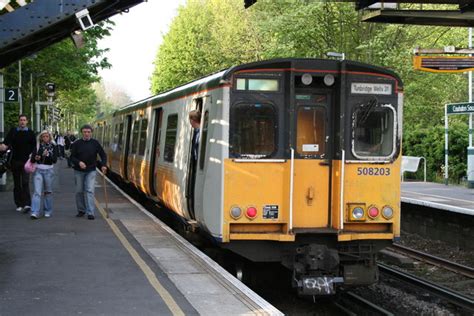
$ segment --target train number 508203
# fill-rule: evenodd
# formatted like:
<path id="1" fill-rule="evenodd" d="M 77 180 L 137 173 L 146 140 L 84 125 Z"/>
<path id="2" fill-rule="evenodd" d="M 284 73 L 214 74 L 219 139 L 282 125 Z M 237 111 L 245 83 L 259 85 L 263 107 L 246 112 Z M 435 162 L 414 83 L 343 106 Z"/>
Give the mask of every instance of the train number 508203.
<path id="1" fill-rule="evenodd" d="M 359 167 L 357 170 L 357 175 L 361 175 L 378 176 L 389 176 L 390 174 L 391 169 L 389 168 L 379 168 L 375 167 L 375 168 L 370 167 L 370 168 L 363 167 Z"/>

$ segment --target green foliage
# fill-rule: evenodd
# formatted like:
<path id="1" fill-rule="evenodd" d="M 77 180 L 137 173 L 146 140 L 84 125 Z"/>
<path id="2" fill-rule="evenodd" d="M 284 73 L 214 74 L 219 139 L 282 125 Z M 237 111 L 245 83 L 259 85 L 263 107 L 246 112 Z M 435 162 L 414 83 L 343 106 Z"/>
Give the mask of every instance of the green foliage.
<path id="1" fill-rule="evenodd" d="M 154 72 L 151 79 L 152 91 L 157 93 L 229 66 L 258 60 L 285 57 L 300 57 L 325 58 L 328 51 L 345 52 L 346 58 L 390 68 L 399 74 L 404 82 L 404 138 L 403 149 L 404 155 L 427 156 L 430 179 L 439 178 L 444 162 L 444 104 L 467 101 L 467 77 L 462 74 L 439 74 L 413 71 L 412 52 L 415 47 L 428 48 L 439 48 L 445 46 L 467 47 L 467 30 L 463 28 L 433 27 L 369 23 L 362 22 L 352 3 L 293 0 L 261 0 L 245 11 L 241 1 L 229 0 L 188 0 L 172 23 L 156 56 Z M 450 173 L 454 182 L 465 174 L 467 135 L 466 119 L 451 119 L 452 139 L 450 146 Z M 409 9 L 413 4 L 404 6 Z"/>

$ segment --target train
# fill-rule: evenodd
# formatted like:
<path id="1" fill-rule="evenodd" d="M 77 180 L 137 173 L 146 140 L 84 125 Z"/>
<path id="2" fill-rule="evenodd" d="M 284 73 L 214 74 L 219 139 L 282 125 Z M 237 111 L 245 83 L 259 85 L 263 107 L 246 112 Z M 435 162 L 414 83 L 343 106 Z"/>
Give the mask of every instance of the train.
<path id="1" fill-rule="evenodd" d="M 403 106 L 403 84 L 398 75 L 385 68 L 348 60 L 301 58 L 283 58 L 250 63 L 234 66 L 123 107 L 111 114 L 96 120 L 94 135 L 102 143 L 107 154 L 109 170 L 122 181 L 129 183 L 211 239 L 218 245 L 254 262 L 278 262 L 292 271 L 292 285 L 300 295 L 333 295 L 340 289 L 372 284 L 378 281 L 377 253 L 400 237 L 400 174 Z M 196 162 L 191 161 L 194 131 L 187 115 L 194 110 L 201 112 L 200 138 Z"/>

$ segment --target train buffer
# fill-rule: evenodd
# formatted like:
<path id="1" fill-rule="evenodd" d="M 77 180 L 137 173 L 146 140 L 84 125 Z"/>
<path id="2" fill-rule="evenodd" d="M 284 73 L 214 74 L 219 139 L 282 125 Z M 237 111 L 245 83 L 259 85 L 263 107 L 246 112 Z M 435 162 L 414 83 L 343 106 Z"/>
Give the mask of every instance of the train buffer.
<path id="1" fill-rule="evenodd" d="M 27 214 L 16 212 L 11 189 L 0 193 L 0 232 L 2 243 L 0 251 L 0 315 L 42 315 L 53 314 L 72 315 L 76 314 L 135 315 L 236 315 L 241 314 L 282 315 L 279 311 L 240 282 L 133 201 L 107 181 L 108 204 L 108 218 L 105 212 L 103 182 L 98 173 L 96 188 L 97 209 L 95 221 L 76 217 L 73 170 L 67 168 L 64 160 L 55 165 L 57 177 L 54 187 L 54 212 L 52 217 L 31 220 Z"/>
<path id="2" fill-rule="evenodd" d="M 469 215 L 474 215 L 474 192 L 466 188 L 457 186 L 447 186 L 443 184 L 424 182 L 403 182 L 401 186 L 401 201 L 404 203 L 419 205 L 447 211 Z"/>

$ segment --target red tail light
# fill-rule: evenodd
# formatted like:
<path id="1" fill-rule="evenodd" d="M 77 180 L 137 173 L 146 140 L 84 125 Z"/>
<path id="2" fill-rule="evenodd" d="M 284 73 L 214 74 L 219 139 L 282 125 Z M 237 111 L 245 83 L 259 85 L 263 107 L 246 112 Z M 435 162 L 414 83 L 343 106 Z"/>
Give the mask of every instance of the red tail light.
<path id="1" fill-rule="evenodd" d="M 377 207 L 374 206 L 370 206 L 368 212 L 368 216 L 373 219 L 374 218 L 375 218 L 379 215 L 379 211 Z"/>
<path id="2" fill-rule="evenodd" d="M 246 216 L 251 219 L 255 218 L 257 215 L 257 209 L 254 207 L 248 207 L 246 211 Z"/>

